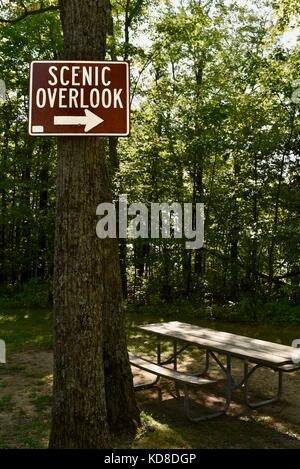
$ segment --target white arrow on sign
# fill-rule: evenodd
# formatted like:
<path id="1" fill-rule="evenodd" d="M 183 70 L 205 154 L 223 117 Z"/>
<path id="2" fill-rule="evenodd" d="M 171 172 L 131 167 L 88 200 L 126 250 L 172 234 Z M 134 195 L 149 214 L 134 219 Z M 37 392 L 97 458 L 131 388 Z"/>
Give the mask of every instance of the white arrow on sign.
<path id="1" fill-rule="evenodd" d="M 85 112 L 85 116 L 54 116 L 54 125 L 85 125 L 85 127 L 84 131 L 87 132 L 103 122 L 105 121 L 100 117 L 92 112 L 86 109 Z"/>

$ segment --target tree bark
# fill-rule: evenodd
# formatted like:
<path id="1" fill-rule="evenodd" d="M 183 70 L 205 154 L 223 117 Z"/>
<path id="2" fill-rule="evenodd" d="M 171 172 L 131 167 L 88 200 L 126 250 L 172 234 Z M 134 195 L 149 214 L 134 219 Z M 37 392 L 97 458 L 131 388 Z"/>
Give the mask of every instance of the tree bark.
<path id="1" fill-rule="evenodd" d="M 109 431 L 112 437 L 126 440 L 135 436 L 136 430 L 140 423 L 140 418 L 139 411 L 136 404 L 133 386 L 133 381 L 127 351 L 127 344 L 125 330 L 125 319 L 124 310 L 122 307 L 122 294 L 120 270 L 120 266 L 118 254 L 118 244 L 116 239 L 105 239 L 103 243 L 105 247 L 104 252 L 104 265 L 109 266 L 106 270 L 104 276 L 104 301 L 103 305 L 104 335 L 104 351 L 105 383 L 106 401 Z"/>
<path id="2" fill-rule="evenodd" d="M 196 151 L 194 157 L 195 161 L 194 186 L 194 192 L 193 203 L 204 202 L 204 171 L 205 155 L 203 149 L 200 144 L 202 131 L 200 122 L 199 121 L 199 117 L 201 114 L 201 95 L 203 80 L 203 75 L 205 63 L 205 53 L 200 60 L 196 60 L 194 65 L 195 69 L 196 95 L 195 129 L 194 134 L 196 145 Z M 203 255 L 204 253 L 202 248 L 195 251 L 195 263 L 194 267 L 195 271 L 198 275 L 203 277 L 204 272 L 203 265 Z"/>
<path id="3" fill-rule="evenodd" d="M 4 131 L 3 145 L 1 148 L 1 156 L 2 154 L 1 163 L 1 177 L 3 185 L 1 191 L 1 199 L 0 222 L 0 284 L 8 284 L 10 278 L 10 274 L 9 263 L 7 259 L 8 243 L 8 224 L 6 220 L 7 218 L 7 192 L 5 186 L 6 186 L 8 158 L 9 156 L 9 138 L 10 140 L 9 131 L 10 127 L 9 110 L 7 110 Z"/>
<path id="4" fill-rule="evenodd" d="M 54 392 L 50 448 L 108 448 L 109 432 L 123 425 L 123 433 L 132 434 L 135 430 L 139 415 L 135 403 L 125 337 L 123 312 L 121 306 L 122 297 L 116 239 L 99 240 L 96 235 L 96 208 L 99 203 L 112 201 L 105 161 L 104 139 L 95 137 L 60 137 L 58 141 L 57 199 L 56 214 L 54 286 Z M 60 0 L 61 17 L 64 36 L 64 60 L 104 60 L 105 54 L 107 15 L 109 6 L 107 0 Z"/>
<path id="5" fill-rule="evenodd" d="M 233 197 L 233 205 L 231 219 L 231 224 L 229 232 L 230 254 L 230 285 L 228 291 L 230 300 L 235 301 L 238 299 L 239 285 L 239 280 L 238 282 L 239 274 L 238 256 L 239 250 L 239 239 L 240 235 L 239 220 L 239 213 L 238 208 L 236 191 Z M 237 188 L 239 183 L 240 173 L 240 164 L 238 160 L 238 156 L 234 156 L 234 187 Z"/>
<path id="6" fill-rule="evenodd" d="M 24 152 L 24 166 L 21 178 L 23 188 L 21 202 L 24 215 L 22 222 L 21 238 L 22 254 L 22 263 L 20 275 L 21 283 L 27 283 L 32 276 L 32 271 L 33 255 L 31 251 L 31 223 L 30 216 L 31 208 L 30 204 L 31 200 L 31 191 L 30 187 L 32 166 L 32 156 L 33 148 L 32 141 L 28 140 L 26 148 Z"/>
<path id="7" fill-rule="evenodd" d="M 39 193 L 39 213 L 41 217 L 41 223 L 39 228 L 38 241 L 38 252 L 37 273 L 38 277 L 43 281 L 47 277 L 46 273 L 47 267 L 47 227 L 46 223 L 48 208 L 48 196 L 49 174 L 49 167 L 47 161 L 46 161 L 40 171 L 39 175 L 39 179 L 41 186 Z M 42 148 L 46 155 L 49 153 L 49 147 L 46 142 Z"/>
<path id="8" fill-rule="evenodd" d="M 58 166 L 54 284 L 54 391 L 50 448 L 99 448 L 108 446 L 108 427 L 106 419 L 103 356 L 103 304 L 104 290 L 103 247 L 95 235 L 95 207 L 104 197 L 103 178 L 101 173 L 104 171 L 103 142 L 95 137 L 75 138 L 62 138 L 58 141 Z"/>

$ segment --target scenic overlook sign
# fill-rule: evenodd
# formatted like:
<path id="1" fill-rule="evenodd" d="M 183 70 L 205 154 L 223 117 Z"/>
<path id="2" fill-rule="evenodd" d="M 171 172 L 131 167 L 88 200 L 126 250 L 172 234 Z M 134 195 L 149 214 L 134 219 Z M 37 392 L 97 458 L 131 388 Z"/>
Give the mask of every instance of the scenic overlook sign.
<path id="1" fill-rule="evenodd" d="M 114 136 L 128 136 L 130 123 L 129 116 L 130 109 L 129 94 L 129 65 L 125 62 L 66 61 L 35 61 L 31 63 L 30 78 L 29 121 L 29 134 L 33 136 Z"/>

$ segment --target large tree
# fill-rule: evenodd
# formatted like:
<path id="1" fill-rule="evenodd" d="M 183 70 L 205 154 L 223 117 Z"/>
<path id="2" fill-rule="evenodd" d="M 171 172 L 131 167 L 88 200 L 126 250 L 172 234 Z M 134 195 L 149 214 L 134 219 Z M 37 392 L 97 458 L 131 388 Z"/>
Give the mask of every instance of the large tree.
<path id="1" fill-rule="evenodd" d="M 126 346 L 123 312 L 121 306 L 122 297 L 117 246 L 116 240 L 100 240 L 96 237 L 95 228 L 96 222 L 95 213 L 98 203 L 111 201 L 110 186 L 105 163 L 105 141 L 96 137 L 61 137 L 58 141 L 57 192 L 54 288 L 55 339 L 54 344 L 54 396 L 50 448 L 94 448 L 107 447 L 110 434 L 133 434 L 140 417 L 135 402 Z M 107 18 L 109 11 L 109 0 L 59 0 L 64 39 L 63 60 L 105 60 Z"/>

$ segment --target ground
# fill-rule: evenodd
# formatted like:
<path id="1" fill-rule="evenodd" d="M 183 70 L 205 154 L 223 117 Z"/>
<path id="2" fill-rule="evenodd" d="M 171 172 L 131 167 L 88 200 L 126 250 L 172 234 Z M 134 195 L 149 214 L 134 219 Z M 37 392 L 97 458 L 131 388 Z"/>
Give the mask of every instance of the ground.
<path id="1" fill-rule="evenodd" d="M 172 396 L 173 384 L 162 380 L 163 399 L 161 403 L 155 390 L 136 393 L 142 413 L 144 425 L 133 445 L 134 448 L 300 448 L 300 419 L 299 374 L 285 374 L 284 379 L 284 394 L 280 402 L 256 411 L 252 411 L 243 406 L 241 392 L 236 392 L 228 415 L 212 420 L 194 424 L 187 421 L 182 412 L 182 402 Z M 46 310 L 15 310 L 0 312 L 0 337 L 6 340 L 8 350 L 7 365 L 0 367 L 0 448 L 46 448 L 48 443 L 51 402 L 52 368 L 51 333 L 51 312 Z M 180 320 L 283 343 L 290 344 L 292 339 L 300 337 L 300 328 L 288 326 L 251 325 L 210 322 L 195 318 L 183 317 L 179 311 L 172 311 L 171 317 L 164 311 L 163 319 Z M 152 312 L 150 318 L 145 311 L 139 313 L 135 311 L 129 313 L 128 324 L 129 349 L 148 357 L 155 354 L 155 339 L 150 336 L 142 336 L 133 326 L 143 322 L 157 321 Z M 221 381 L 217 386 L 215 384 L 203 387 L 193 395 L 195 412 L 202 414 L 222 403 L 223 386 Z M 251 390 L 259 397 L 271 395 L 275 385 L 275 375 L 270 371 L 260 370 L 253 379 Z M 200 352 L 191 350 L 184 355 L 180 363 L 181 369 L 190 369 L 196 366 L 202 358 Z M 133 368 L 135 383 L 152 377 L 143 372 Z M 240 361 L 234 360 L 234 374 L 238 377 L 242 370 Z M 213 366 L 209 375 L 214 378 L 220 378 L 217 368 Z M 166 342 L 164 352 L 168 352 L 170 345 Z"/>

